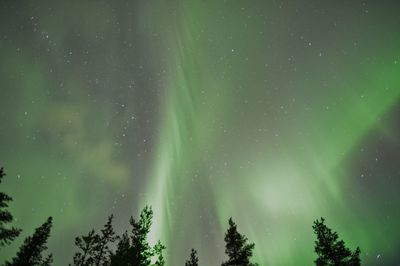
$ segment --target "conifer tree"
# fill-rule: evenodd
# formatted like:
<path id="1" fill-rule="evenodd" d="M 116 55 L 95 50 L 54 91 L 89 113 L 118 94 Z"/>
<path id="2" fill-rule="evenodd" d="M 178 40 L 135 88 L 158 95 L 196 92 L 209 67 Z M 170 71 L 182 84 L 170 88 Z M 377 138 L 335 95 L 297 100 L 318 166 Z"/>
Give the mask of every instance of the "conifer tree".
<path id="1" fill-rule="evenodd" d="M 226 247 L 225 252 L 228 256 L 228 260 L 222 263 L 222 266 L 258 266 L 258 264 L 249 262 L 253 254 L 253 250 L 256 244 L 252 243 L 249 243 L 247 237 L 241 234 L 237 230 L 237 225 L 233 221 L 231 217 L 229 220 L 229 227 L 225 236 Z"/>
<path id="2" fill-rule="evenodd" d="M 20 248 L 18 252 L 11 262 L 6 262 L 4 266 L 22 266 L 51 265 L 52 261 L 52 256 L 51 254 L 44 258 L 41 253 L 47 249 L 47 241 L 50 235 L 50 231 L 52 226 L 52 217 L 49 217 L 45 223 L 36 229 L 33 235 L 26 238 L 23 244 Z"/>
<path id="3" fill-rule="evenodd" d="M 96 246 L 99 241 L 99 235 L 95 233 L 94 229 L 92 229 L 86 236 L 76 237 L 75 240 L 75 245 L 81 250 L 74 254 L 73 261 L 73 265 L 76 266 L 91 266 L 94 264 L 95 260 L 95 255 L 97 246 Z"/>
<path id="4" fill-rule="evenodd" d="M 150 228 L 152 224 L 153 213 L 152 209 L 147 205 L 140 213 L 140 217 L 138 221 L 135 221 L 131 216 L 130 223 L 132 227 L 131 245 L 132 265 L 139 266 L 147 266 L 151 265 L 151 259 L 154 254 L 153 250 L 150 246 L 147 240 L 147 236 L 150 231 Z"/>
<path id="5" fill-rule="evenodd" d="M 130 260 L 131 259 L 129 255 L 131 251 L 131 248 L 130 239 L 126 230 L 125 232 L 119 240 L 116 251 L 115 253 L 110 253 L 110 265 L 113 266 L 127 266 L 131 265 Z"/>
<path id="6" fill-rule="evenodd" d="M 154 255 L 158 256 L 157 257 L 157 259 L 154 265 L 155 266 L 163 266 L 165 265 L 165 261 L 162 253 L 165 248 L 166 248 L 159 240 L 156 245 L 154 247 Z"/>
<path id="7" fill-rule="evenodd" d="M 149 206 L 146 206 L 141 212 L 138 220 L 137 221 L 131 217 L 130 222 L 132 229 L 130 236 L 126 231 L 121 237 L 117 245 L 117 250 L 113 253 L 110 254 L 111 266 L 162 266 L 166 264 L 162 253 L 165 248 L 160 241 L 152 248 L 148 242 L 147 237 L 152 224 L 153 212 Z M 154 264 L 151 263 L 155 255 L 156 259 Z"/>
<path id="8" fill-rule="evenodd" d="M 0 248 L 11 243 L 16 237 L 20 234 L 21 230 L 17 228 L 13 227 L 9 228 L 8 224 L 12 222 L 13 218 L 12 214 L 7 210 L 8 206 L 8 202 L 12 201 L 12 198 L 6 194 L 2 192 L 0 192 Z M 6 176 L 6 175 L 3 168 L 0 168 L 0 183 L 1 183 L 4 176 Z"/>
<path id="9" fill-rule="evenodd" d="M 359 257 L 360 255 L 360 250 L 357 246 L 356 251 L 352 252 L 345 246 L 344 240 L 339 240 L 338 234 L 330 229 L 325 224 L 325 219 L 321 217 L 321 220 L 314 221 L 313 229 L 318 239 L 315 242 L 315 251 L 318 256 L 314 263 L 318 266 L 359 266 L 361 262 Z"/>
<path id="10" fill-rule="evenodd" d="M 102 266 L 106 265 L 115 266 L 165 266 L 165 261 L 162 253 L 165 248 L 160 241 L 152 248 L 148 242 L 147 238 L 152 223 L 153 213 L 151 208 L 147 206 L 141 211 L 139 220 L 135 220 L 131 216 L 130 221 L 132 228 L 130 236 L 127 231 L 120 237 L 116 236 L 112 226 L 113 215 L 110 215 L 100 234 L 97 234 L 94 230 L 90 231 L 88 235 L 76 238 L 75 244 L 81 250 L 74 255 L 73 266 Z M 115 253 L 110 249 L 109 244 L 114 242 L 119 239 Z M 153 257 L 155 261 L 153 265 L 152 262 Z"/>
<path id="11" fill-rule="evenodd" d="M 198 266 L 198 262 L 199 260 L 197 256 L 197 252 L 194 248 L 193 250 L 192 248 L 189 260 L 186 261 L 185 266 Z"/>
<path id="12" fill-rule="evenodd" d="M 101 235 L 96 239 L 98 240 L 96 244 L 95 250 L 94 265 L 96 266 L 105 265 L 109 265 L 110 262 L 109 255 L 111 251 L 109 245 L 110 243 L 114 243 L 118 238 L 115 234 L 115 233 L 112 226 L 113 215 L 109 215 L 107 222 L 104 226 L 104 227 L 101 231 Z"/>
<path id="13" fill-rule="evenodd" d="M 52 254 L 49 254 L 40 266 L 51 266 L 53 262 L 53 258 Z"/>
<path id="14" fill-rule="evenodd" d="M 97 234 L 93 228 L 86 236 L 77 237 L 75 240 L 75 244 L 81 251 L 76 252 L 73 259 L 74 263 L 72 264 L 75 266 L 91 266 L 110 265 L 110 255 L 111 251 L 109 245 L 111 243 L 115 242 L 118 238 L 115 234 L 114 230 L 112 226 L 113 215 L 110 215 L 104 227 L 101 231 L 101 234 Z"/>

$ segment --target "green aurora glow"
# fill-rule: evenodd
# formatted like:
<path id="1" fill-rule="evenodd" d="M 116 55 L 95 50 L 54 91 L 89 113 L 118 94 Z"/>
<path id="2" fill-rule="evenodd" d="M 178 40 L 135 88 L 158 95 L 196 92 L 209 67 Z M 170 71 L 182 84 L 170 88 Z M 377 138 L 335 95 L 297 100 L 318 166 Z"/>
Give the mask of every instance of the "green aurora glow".
<path id="1" fill-rule="evenodd" d="M 312 221 L 323 215 L 351 247 L 360 246 L 365 265 L 385 265 L 398 262 L 400 208 L 398 191 L 400 175 L 396 159 L 384 156 L 391 149 L 399 156 L 400 42 L 398 4 L 394 2 L 380 3 L 356 1 L 350 4 L 312 2 L 308 3 L 223 1 L 160 1 L 156 3 L 128 1 L 111 3 L 102 0 L 96 4 L 87 2 L 71 5 L 46 2 L 20 7 L 4 6 L 2 13 L 15 14 L 20 24 L 11 27 L 12 15 L 2 16 L 0 77 L 2 94 L 0 157 L 9 174 L 6 188 L 15 199 L 13 206 L 17 224 L 23 228 L 34 228 L 49 214 L 56 218 L 51 246 L 56 256 L 56 266 L 71 262 L 74 236 L 102 224 L 110 211 L 116 214 L 118 229 L 126 228 L 128 216 L 137 213 L 146 204 L 152 205 L 155 212 L 152 241 L 159 239 L 167 246 L 168 265 L 182 265 L 192 247 L 199 250 L 201 265 L 216 265 L 223 260 L 223 237 L 228 218 L 232 216 L 241 230 L 256 244 L 255 259 L 261 265 L 310 265 L 314 259 Z M 77 21 L 70 18 L 79 14 L 83 17 Z M 66 242 L 72 249 L 65 252 Z"/>

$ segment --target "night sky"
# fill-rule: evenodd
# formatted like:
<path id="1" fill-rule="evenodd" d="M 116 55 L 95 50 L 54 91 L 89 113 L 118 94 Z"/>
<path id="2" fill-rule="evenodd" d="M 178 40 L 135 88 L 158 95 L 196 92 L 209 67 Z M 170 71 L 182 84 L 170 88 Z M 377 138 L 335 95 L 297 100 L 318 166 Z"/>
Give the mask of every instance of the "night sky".
<path id="1" fill-rule="evenodd" d="M 322 215 L 352 250 L 359 244 L 364 265 L 399 265 L 400 258 L 400 1 L 237 1 L 233 0 L 85 1 L 17 1 L 5 0 L 0 2 L 0 161 L 8 174 L 0 188 L 14 198 L 11 207 L 15 225 L 25 230 L 16 242 L 0 254 L 1 258 L 10 258 L 25 237 L 50 216 L 55 218 L 49 246 L 57 266 L 72 263 L 74 237 L 103 226 L 109 213 L 115 213 L 115 229 L 120 233 L 129 227 L 129 216 L 136 216 L 145 205 L 151 205 L 155 213 L 151 241 L 160 240 L 166 245 L 167 265 L 183 265 L 192 247 L 198 250 L 201 265 L 218 265 L 225 259 L 223 236 L 231 215 L 241 231 L 256 245 L 254 260 L 262 265 L 311 265 L 314 261 L 312 222 Z"/>

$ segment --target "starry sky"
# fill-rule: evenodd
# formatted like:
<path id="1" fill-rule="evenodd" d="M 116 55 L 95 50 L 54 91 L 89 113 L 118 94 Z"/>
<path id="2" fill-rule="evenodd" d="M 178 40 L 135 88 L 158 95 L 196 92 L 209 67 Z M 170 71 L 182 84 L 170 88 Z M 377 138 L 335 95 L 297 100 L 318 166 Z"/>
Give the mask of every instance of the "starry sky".
<path id="1" fill-rule="evenodd" d="M 352 249 L 360 245 L 364 265 L 394 265 L 400 263 L 400 206 L 400 5 L 398 1 L 266 1 L 212 0 L 106 1 L 5 1 L 0 2 L 0 162 L 8 174 L 0 188 L 14 198 L 11 208 L 16 225 L 24 229 L 22 236 L 0 255 L 6 259 L 13 254 L 22 240 L 51 215 L 55 218 L 49 248 L 54 253 L 55 265 L 66 265 L 73 261 L 74 237 L 103 226 L 109 213 L 114 213 L 117 233 L 127 229 L 130 215 L 136 216 L 145 205 L 151 205 L 155 213 L 150 239 L 153 243 L 159 239 L 166 245 L 167 265 L 182 265 L 193 247 L 199 251 L 201 265 L 218 265 L 225 259 L 223 236 L 231 215 L 241 231 L 256 245 L 254 260 L 262 265 L 311 265 L 314 260 L 312 222 L 322 215 Z"/>

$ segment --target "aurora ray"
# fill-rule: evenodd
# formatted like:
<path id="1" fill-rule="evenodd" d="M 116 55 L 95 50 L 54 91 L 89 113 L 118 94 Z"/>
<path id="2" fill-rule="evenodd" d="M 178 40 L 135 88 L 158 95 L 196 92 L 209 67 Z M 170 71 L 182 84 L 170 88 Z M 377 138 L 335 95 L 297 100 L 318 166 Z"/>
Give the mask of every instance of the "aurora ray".
<path id="1" fill-rule="evenodd" d="M 398 263 L 399 182 L 398 161 L 399 154 L 400 32 L 399 4 L 395 1 L 354 1 L 347 3 L 312 1 L 307 3 L 264 1 L 162 1 L 157 2 L 127 1 L 105 1 L 70 3 L 48 1 L 6 2 L 0 10 L 0 70 L 1 96 L 0 159 L 8 174 L 3 188 L 16 199 L 11 207 L 19 225 L 27 235 L 46 216 L 53 215 L 55 227 L 50 244 L 57 265 L 70 264 L 73 251 L 73 237 L 92 228 L 101 226 L 110 212 L 115 214 L 117 231 L 125 230 L 130 215 L 138 214 L 143 205 L 152 205 L 155 213 L 152 242 L 160 238 L 165 245 L 168 265 L 182 265 L 192 248 L 198 249 L 201 265 L 217 265 L 223 261 L 224 248 L 223 237 L 228 218 L 232 216 L 244 234 L 256 244 L 255 259 L 262 265 L 310 265 L 314 259 L 312 221 L 323 215 L 351 247 L 360 245 L 365 265 L 385 265 Z M 18 246 L 18 241 L 1 257 L 9 257 Z"/>

